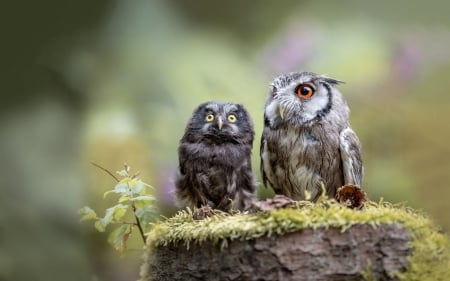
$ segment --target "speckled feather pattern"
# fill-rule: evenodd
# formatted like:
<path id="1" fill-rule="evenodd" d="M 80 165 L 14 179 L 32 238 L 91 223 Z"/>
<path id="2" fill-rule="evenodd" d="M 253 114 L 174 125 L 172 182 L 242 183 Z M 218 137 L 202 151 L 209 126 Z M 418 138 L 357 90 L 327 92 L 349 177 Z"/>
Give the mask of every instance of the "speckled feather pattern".
<path id="1" fill-rule="evenodd" d="M 285 195 L 296 200 L 303 200 L 308 193 L 312 201 L 316 200 L 322 191 L 322 184 L 326 189 L 327 195 L 331 197 L 335 195 L 337 188 L 345 184 L 361 184 L 362 178 L 361 146 L 357 137 L 349 126 L 349 109 L 342 95 L 335 86 L 341 81 L 307 72 L 296 72 L 277 77 L 271 85 L 271 89 L 266 104 L 264 116 L 264 127 L 261 142 L 261 171 L 264 185 L 270 184 L 276 193 Z M 315 89 L 315 94 L 309 99 L 301 99 L 294 93 L 299 84 L 308 84 Z M 280 107 L 284 109 L 282 117 L 280 114 Z"/>

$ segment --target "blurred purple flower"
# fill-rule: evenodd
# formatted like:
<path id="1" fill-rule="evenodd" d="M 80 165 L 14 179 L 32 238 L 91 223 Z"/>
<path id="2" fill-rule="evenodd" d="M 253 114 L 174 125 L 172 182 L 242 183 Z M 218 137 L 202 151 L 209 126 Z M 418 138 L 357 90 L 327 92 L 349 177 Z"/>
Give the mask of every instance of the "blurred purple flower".
<path id="1" fill-rule="evenodd" d="M 319 41 L 320 30 L 314 26 L 303 23 L 297 23 L 287 28 L 287 30 L 272 40 L 262 52 L 262 60 L 264 65 L 269 67 L 270 72 L 275 73 L 283 73 L 295 70 L 297 70 L 298 66 L 307 63 L 309 59 L 314 53 Z"/>
<path id="2" fill-rule="evenodd" d="M 397 47 L 394 52 L 394 56 L 392 60 L 392 70 L 394 78 L 401 80 L 413 80 L 422 75 L 427 71 L 432 71 L 450 62 L 450 30 L 441 27 L 423 28 L 424 27 L 411 30 L 397 43 Z"/>
<path id="3" fill-rule="evenodd" d="M 392 62 L 392 73 L 396 80 L 404 81 L 408 81 L 417 78 L 417 76 L 421 74 L 421 69 L 423 58 L 422 50 L 420 48 L 414 40 L 406 39 L 399 43 L 399 45 L 394 52 L 394 56 Z"/>
<path id="4" fill-rule="evenodd" d="M 160 174 L 159 184 L 159 196 L 158 200 L 162 202 L 161 203 L 174 206 L 176 202 L 174 180 L 176 172 L 176 169 L 168 168 L 163 170 Z"/>

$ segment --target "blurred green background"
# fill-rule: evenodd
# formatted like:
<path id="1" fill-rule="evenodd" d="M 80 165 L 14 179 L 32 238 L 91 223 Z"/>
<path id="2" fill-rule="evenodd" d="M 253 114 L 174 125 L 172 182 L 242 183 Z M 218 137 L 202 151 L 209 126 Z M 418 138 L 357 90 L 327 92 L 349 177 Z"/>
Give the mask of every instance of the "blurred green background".
<path id="1" fill-rule="evenodd" d="M 177 167 L 177 145 L 191 112 L 200 103 L 211 99 L 243 103 L 254 118 L 256 134 L 253 156 L 254 170 L 259 173 L 259 139 L 262 129 L 262 112 L 269 84 L 274 77 L 283 72 L 306 70 L 328 75 L 346 82 L 341 88 L 352 110 L 351 121 L 362 142 L 365 165 L 364 187 L 373 201 L 382 197 L 391 202 L 402 202 L 427 212 L 445 231 L 449 231 L 450 131 L 450 2 L 408 0 L 390 1 L 205 1 L 54 1 L 47 0 L 3 4 L 0 10 L 2 89 L 0 107 L 1 198 L 0 203 L 0 280 L 137 280 L 141 260 L 139 252 L 121 258 L 106 242 L 106 234 L 96 232 L 90 223 L 80 223 L 77 209 L 88 204 L 102 214 L 108 203 L 103 201 L 102 194 L 115 184 L 109 176 L 89 164 L 91 160 L 113 171 L 121 169 L 124 162 L 141 172 L 141 178 L 155 187 L 162 215 L 174 214 L 172 178 Z M 270 196 L 271 191 L 260 187 L 260 197 Z"/>

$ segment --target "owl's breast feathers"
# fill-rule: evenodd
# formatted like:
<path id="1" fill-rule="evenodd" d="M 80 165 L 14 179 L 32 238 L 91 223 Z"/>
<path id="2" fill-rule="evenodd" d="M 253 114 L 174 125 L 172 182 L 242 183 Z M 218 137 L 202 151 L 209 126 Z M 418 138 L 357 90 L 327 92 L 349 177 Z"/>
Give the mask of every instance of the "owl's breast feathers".
<path id="1" fill-rule="evenodd" d="M 241 165 L 250 158 L 251 149 L 251 145 L 239 145 L 231 142 L 216 144 L 208 144 L 200 142 L 200 143 L 182 143 L 179 148 L 180 160 L 183 159 L 179 166 L 192 165 L 200 165 L 200 167 L 192 167 L 195 169 L 204 170 L 205 167 L 210 167 L 216 165 L 220 165 L 224 167 L 236 168 L 236 167 Z"/>
<path id="2" fill-rule="evenodd" d="M 255 190 L 255 184 L 251 168 L 250 154 L 251 150 L 251 145 L 238 145 L 234 143 L 225 143 L 213 145 L 202 143 L 182 143 L 179 148 L 180 161 L 179 165 L 180 172 L 177 178 L 176 182 L 178 197 L 182 199 L 187 198 L 185 205 L 191 205 L 198 206 L 207 204 L 214 208 L 226 210 L 230 207 L 231 200 L 235 199 L 233 208 L 242 209 L 248 202 Z"/>
<path id="3" fill-rule="evenodd" d="M 344 180 L 340 150 L 339 129 L 332 125 L 325 122 L 321 122 L 310 126 L 298 127 L 283 126 L 275 130 L 265 126 L 261 142 L 261 169 L 264 184 L 269 183 L 277 193 L 283 194 L 297 200 L 305 199 L 305 192 L 308 192 L 313 200 L 322 193 L 322 183 L 326 188 L 328 196 L 334 196 L 336 189 L 344 184 Z"/>

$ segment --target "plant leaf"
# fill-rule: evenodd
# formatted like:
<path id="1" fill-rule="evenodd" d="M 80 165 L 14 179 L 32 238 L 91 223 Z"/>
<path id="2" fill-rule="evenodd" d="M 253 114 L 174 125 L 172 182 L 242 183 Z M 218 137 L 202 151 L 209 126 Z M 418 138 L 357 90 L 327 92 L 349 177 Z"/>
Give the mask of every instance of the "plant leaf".
<path id="1" fill-rule="evenodd" d="M 151 205 L 147 205 L 136 209 L 135 215 L 139 220 L 142 226 L 144 227 L 144 231 L 147 232 L 150 230 L 150 225 L 149 223 L 153 221 L 157 214 L 157 208 Z"/>
<path id="2" fill-rule="evenodd" d="M 116 193 L 127 194 L 129 193 L 129 178 L 126 178 L 122 180 L 114 187 L 114 190 Z"/>
<path id="3" fill-rule="evenodd" d="M 137 194 L 141 195 L 142 192 L 146 192 L 145 191 L 144 185 L 141 180 L 137 179 L 136 179 L 129 181 L 129 184 L 132 194 Z"/>
<path id="4" fill-rule="evenodd" d="M 128 206 L 127 205 L 119 204 L 115 206 L 114 205 L 114 210 L 113 214 L 114 216 L 114 220 L 119 221 L 125 214 L 128 208 Z"/>
<path id="5" fill-rule="evenodd" d="M 114 189 L 108 191 L 103 194 L 104 198 L 111 193 L 113 193 L 125 195 L 129 195 L 130 193 L 130 191 L 128 185 L 128 180 L 126 180 L 127 178 L 122 180 L 117 184 L 115 185 Z"/>
<path id="6" fill-rule="evenodd" d="M 147 195 L 141 195 L 143 196 L 139 196 L 132 198 L 132 201 L 154 201 L 156 200 L 155 197 Z"/>
<path id="7" fill-rule="evenodd" d="M 82 216 L 80 220 L 81 221 L 96 219 L 97 217 L 97 216 L 96 212 L 89 207 L 87 206 L 86 206 L 82 208 L 77 212 Z"/>
<path id="8" fill-rule="evenodd" d="M 124 169 L 125 170 L 116 171 L 116 173 L 122 177 L 128 177 L 128 172 Z"/>
<path id="9" fill-rule="evenodd" d="M 130 200 L 130 197 L 128 196 L 121 196 L 118 200 L 119 204 L 120 203 L 126 202 Z"/>
<path id="10" fill-rule="evenodd" d="M 145 195 L 141 195 L 143 196 L 139 196 L 132 199 L 135 204 L 136 207 L 139 208 L 143 208 L 143 207 L 151 205 L 151 201 L 152 202 L 156 200 L 153 196 Z"/>
<path id="11" fill-rule="evenodd" d="M 144 185 L 144 186 L 154 189 L 154 187 L 149 184 L 142 182 Z"/>
<path id="12" fill-rule="evenodd" d="M 108 242 L 118 251 L 122 254 L 126 249 L 126 243 L 132 231 L 132 225 L 126 225 L 124 224 L 119 227 L 113 231 L 112 231 L 108 237 Z"/>
<path id="13" fill-rule="evenodd" d="M 110 191 L 106 191 L 103 195 L 104 198 L 107 198 L 105 197 L 111 193 L 118 193 L 114 190 L 108 190 Z"/>
<path id="14" fill-rule="evenodd" d="M 100 232 L 104 232 L 105 230 L 105 228 L 99 219 L 98 221 L 96 221 L 94 225 L 96 229 Z"/>
<path id="15" fill-rule="evenodd" d="M 122 204 L 118 204 L 110 208 L 106 209 L 105 216 L 96 222 L 95 227 L 101 232 L 103 232 L 108 224 L 110 224 L 113 220 L 114 219 L 118 220 L 123 217 L 123 216 L 126 212 L 127 206 Z"/>

